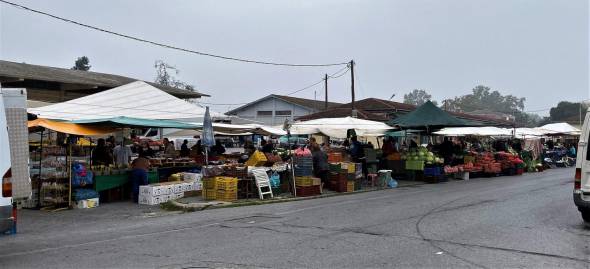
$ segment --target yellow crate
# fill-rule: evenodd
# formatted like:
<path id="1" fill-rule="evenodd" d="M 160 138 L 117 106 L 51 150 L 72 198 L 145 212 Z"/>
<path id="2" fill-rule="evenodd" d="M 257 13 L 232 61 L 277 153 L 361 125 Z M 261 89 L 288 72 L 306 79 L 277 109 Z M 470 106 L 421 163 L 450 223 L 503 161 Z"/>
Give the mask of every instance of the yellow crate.
<path id="1" fill-rule="evenodd" d="M 238 178 L 224 177 L 220 177 L 216 178 L 217 182 L 216 181 L 217 189 L 218 190 L 237 190 L 238 186 Z"/>
<path id="2" fill-rule="evenodd" d="M 217 190 L 203 189 L 202 192 L 202 197 L 206 200 L 216 200 L 217 198 Z"/>
<path id="3" fill-rule="evenodd" d="M 321 185 L 321 179 L 319 178 L 312 178 L 313 182 L 312 183 L 313 186 L 316 186 Z"/>
<path id="4" fill-rule="evenodd" d="M 313 184 L 313 177 L 311 177 L 305 176 L 307 177 L 295 177 L 295 185 L 297 186 L 301 186 L 303 187 L 308 186 L 312 186 Z"/>
<path id="5" fill-rule="evenodd" d="M 236 191 L 218 190 L 216 196 L 216 200 L 223 201 L 229 201 L 229 202 L 238 200 L 237 199 L 237 189 Z"/>
<path id="6" fill-rule="evenodd" d="M 203 184 L 203 189 L 216 190 L 217 190 L 217 182 L 218 182 L 217 178 L 205 178 L 202 180 Z"/>
<path id="7" fill-rule="evenodd" d="M 355 182 L 353 181 L 347 181 L 347 192 L 353 192 L 354 190 Z"/>
<path id="8" fill-rule="evenodd" d="M 245 164 L 247 166 L 262 166 L 268 162 L 268 161 L 266 157 L 263 153 L 259 151 L 255 151 Z"/>

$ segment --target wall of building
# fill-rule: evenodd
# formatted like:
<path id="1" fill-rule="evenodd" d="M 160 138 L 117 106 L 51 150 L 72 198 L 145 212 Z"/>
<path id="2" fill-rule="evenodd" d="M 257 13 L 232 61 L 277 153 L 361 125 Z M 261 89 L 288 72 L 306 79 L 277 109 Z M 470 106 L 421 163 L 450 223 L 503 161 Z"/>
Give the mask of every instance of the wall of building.
<path id="1" fill-rule="evenodd" d="M 287 119 L 292 122 L 294 118 L 295 118 L 313 113 L 311 109 L 304 108 L 275 98 L 270 98 L 254 104 L 236 112 L 235 115 L 242 119 L 232 119 L 232 123 L 236 124 L 257 123 L 273 126 L 283 124 L 284 120 Z M 291 115 L 280 115 L 281 112 L 291 111 Z"/>

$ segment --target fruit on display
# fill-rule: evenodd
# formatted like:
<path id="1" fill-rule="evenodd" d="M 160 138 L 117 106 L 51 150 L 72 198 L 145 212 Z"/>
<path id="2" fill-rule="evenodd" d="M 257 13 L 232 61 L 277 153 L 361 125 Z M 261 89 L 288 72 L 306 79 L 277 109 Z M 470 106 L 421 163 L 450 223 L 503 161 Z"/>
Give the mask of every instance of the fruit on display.
<path id="1" fill-rule="evenodd" d="M 413 149 L 406 153 L 401 154 L 400 160 L 418 161 L 422 161 L 429 165 L 432 164 L 442 164 L 444 163 L 444 159 L 437 156 L 432 152 L 429 152 L 428 149 L 424 148 L 425 147 L 421 147 L 417 149 Z"/>

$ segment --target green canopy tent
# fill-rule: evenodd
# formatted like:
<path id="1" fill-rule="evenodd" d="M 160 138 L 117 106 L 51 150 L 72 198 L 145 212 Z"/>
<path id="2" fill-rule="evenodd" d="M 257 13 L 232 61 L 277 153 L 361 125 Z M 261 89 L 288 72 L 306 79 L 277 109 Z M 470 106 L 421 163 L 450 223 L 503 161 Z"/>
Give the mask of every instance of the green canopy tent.
<path id="1" fill-rule="evenodd" d="M 160 120 L 150 119 L 134 118 L 121 116 L 121 117 L 106 118 L 100 119 L 76 120 L 72 121 L 72 123 L 83 124 L 87 124 L 95 126 L 110 127 L 118 128 L 131 127 L 142 127 L 163 128 L 186 129 L 197 129 L 203 126 L 199 124 L 194 124 L 170 120 Z"/>
<path id="2" fill-rule="evenodd" d="M 424 130 L 431 133 L 433 129 L 438 129 L 446 127 L 456 127 L 479 126 L 480 124 L 463 120 L 455 117 L 443 110 L 439 108 L 428 100 L 426 103 L 409 113 L 393 119 L 389 123 L 389 125 L 398 126 L 403 129 L 419 129 Z"/>

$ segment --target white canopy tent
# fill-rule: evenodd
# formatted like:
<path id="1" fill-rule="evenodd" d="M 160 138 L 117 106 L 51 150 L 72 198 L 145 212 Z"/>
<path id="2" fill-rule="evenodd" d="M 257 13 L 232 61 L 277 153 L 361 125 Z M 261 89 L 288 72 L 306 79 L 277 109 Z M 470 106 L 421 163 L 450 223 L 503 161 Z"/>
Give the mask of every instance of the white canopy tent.
<path id="1" fill-rule="evenodd" d="M 326 118 L 294 123 L 290 130 L 292 134 L 314 134 L 321 133 L 334 138 L 347 138 L 347 130 L 354 129 L 358 137 L 359 136 L 381 136 L 385 134 L 385 132 L 394 128 L 384 123 L 354 118 L 352 117 L 346 117 L 342 118 Z"/>
<path id="2" fill-rule="evenodd" d="M 560 123 L 556 123 L 544 125 L 535 129 L 537 129 L 546 133 L 547 134 L 558 134 L 575 135 L 579 135 L 581 134 L 581 130 L 577 128 L 576 128 L 569 124 L 564 122 Z"/>
<path id="3" fill-rule="evenodd" d="M 205 112 L 205 108 L 175 97 L 142 81 L 137 81 L 128 84 L 87 96 L 64 102 L 43 107 L 29 108 L 28 112 L 36 115 L 41 118 L 64 120 L 83 120 L 123 117 L 139 118 L 144 119 L 177 120 L 189 122 L 202 122 Z M 213 112 L 211 117 L 226 117 L 222 114 Z"/>
<path id="4" fill-rule="evenodd" d="M 456 127 L 452 128 L 444 128 L 439 131 L 433 133 L 438 135 L 453 136 L 467 136 L 469 135 L 474 136 L 512 136 L 512 133 L 511 129 L 507 129 L 494 127 Z"/>

